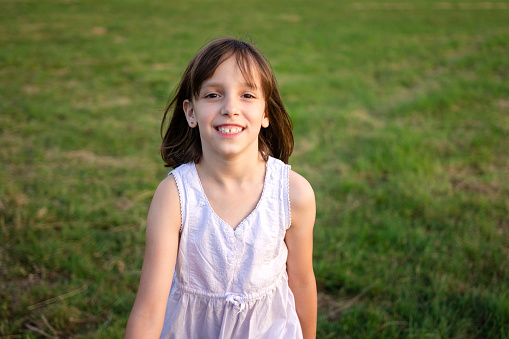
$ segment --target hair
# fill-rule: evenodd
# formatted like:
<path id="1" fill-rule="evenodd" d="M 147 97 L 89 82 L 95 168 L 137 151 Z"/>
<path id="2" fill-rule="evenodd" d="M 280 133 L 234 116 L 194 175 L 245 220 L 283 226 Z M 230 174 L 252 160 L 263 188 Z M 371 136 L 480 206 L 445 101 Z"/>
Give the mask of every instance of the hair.
<path id="1" fill-rule="evenodd" d="M 166 167 L 176 167 L 192 161 L 198 164 L 202 155 L 201 141 L 198 128 L 192 128 L 188 125 L 183 108 L 184 101 L 197 97 L 203 82 L 213 76 L 215 71 L 220 64 L 233 55 L 236 57 L 237 64 L 248 84 L 256 87 L 253 69 L 257 71 L 260 77 L 265 101 L 265 107 L 269 122 L 269 127 L 261 129 L 258 138 L 258 149 L 266 161 L 269 155 L 279 159 L 287 164 L 294 147 L 294 141 L 292 131 L 292 122 L 283 104 L 274 74 L 268 62 L 259 50 L 251 44 L 231 37 L 224 37 L 212 41 L 203 47 L 190 61 L 169 103 L 165 109 L 160 131 L 163 138 L 160 150 L 161 155 Z M 164 125 L 170 120 L 169 125 L 163 137 Z M 169 113 L 172 109 L 171 119 L 169 119 Z"/>

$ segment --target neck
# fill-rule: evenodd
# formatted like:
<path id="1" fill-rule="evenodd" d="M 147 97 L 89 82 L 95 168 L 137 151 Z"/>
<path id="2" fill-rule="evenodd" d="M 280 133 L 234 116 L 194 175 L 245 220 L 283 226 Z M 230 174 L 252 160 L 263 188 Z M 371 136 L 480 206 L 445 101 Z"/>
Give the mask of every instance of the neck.
<path id="1" fill-rule="evenodd" d="M 202 155 L 200 162 L 196 165 L 202 175 L 206 175 L 210 179 L 221 184 L 225 184 L 233 182 L 240 183 L 259 177 L 260 173 L 264 173 L 266 164 L 261 154 L 257 150 L 256 155 L 253 154 L 241 156 L 233 158 L 225 158 Z"/>

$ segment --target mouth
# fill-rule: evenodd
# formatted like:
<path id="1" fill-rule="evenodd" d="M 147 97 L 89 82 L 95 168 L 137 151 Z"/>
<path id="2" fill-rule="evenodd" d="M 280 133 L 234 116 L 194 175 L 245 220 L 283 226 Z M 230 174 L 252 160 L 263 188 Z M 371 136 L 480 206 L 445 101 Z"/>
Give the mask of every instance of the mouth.
<path id="1" fill-rule="evenodd" d="M 220 126 L 216 127 L 216 130 L 223 134 L 227 135 L 231 135 L 240 133 L 243 129 L 242 127 L 238 126 Z"/>

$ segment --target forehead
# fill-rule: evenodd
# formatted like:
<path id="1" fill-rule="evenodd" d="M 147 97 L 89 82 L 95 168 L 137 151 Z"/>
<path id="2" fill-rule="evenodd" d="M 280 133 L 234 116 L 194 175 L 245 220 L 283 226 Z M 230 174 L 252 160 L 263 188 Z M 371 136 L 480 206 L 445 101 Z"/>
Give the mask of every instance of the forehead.
<path id="1" fill-rule="evenodd" d="M 218 80 L 234 80 L 239 81 L 246 85 L 255 89 L 261 88 L 261 77 L 260 70 L 256 66 L 256 62 L 254 60 L 234 54 L 219 61 L 218 65 L 211 77 L 207 79 L 205 79 L 201 86 L 208 85 Z"/>

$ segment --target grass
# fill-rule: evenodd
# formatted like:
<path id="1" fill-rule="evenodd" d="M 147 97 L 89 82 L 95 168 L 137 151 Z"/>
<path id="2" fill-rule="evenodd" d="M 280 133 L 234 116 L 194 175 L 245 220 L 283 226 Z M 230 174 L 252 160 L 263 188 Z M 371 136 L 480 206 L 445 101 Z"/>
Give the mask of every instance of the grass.
<path id="1" fill-rule="evenodd" d="M 426 1 L 276 1 L 241 2 L 189 1 L 176 4 L 166 1 L 2 1 L 0 5 L 0 276 L 0 335 L 7 338 L 66 337 L 121 337 L 137 290 L 143 252 L 145 219 L 153 190 L 167 172 L 158 156 L 159 126 L 163 107 L 191 56 L 210 38 L 227 34 L 249 34 L 269 59 L 277 75 L 284 100 L 295 124 L 296 149 L 290 163 L 313 184 L 317 198 L 314 262 L 319 291 L 319 338 L 509 338 L 509 82 L 509 6 L 506 1 Z"/>

